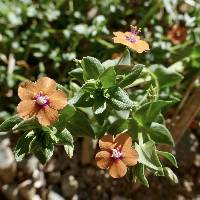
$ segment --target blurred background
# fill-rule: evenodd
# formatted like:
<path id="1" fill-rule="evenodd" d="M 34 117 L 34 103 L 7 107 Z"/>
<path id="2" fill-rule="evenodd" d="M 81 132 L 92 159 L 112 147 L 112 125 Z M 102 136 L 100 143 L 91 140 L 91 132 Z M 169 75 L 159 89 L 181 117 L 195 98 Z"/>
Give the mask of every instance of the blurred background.
<path id="1" fill-rule="evenodd" d="M 143 28 L 141 34 L 150 45 L 151 51 L 141 54 L 134 54 L 134 61 L 144 64 L 148 67 L 154 64 L 162 65 L 168 68 L 172 68 L 184 75 L 183 81 L 175 87 L 161 90 L 161 98 L 170 97 L 174 99 L 174 107 L 168 110 L 165 115 L 168 120 L 173 120 L 175 114 L 184 110 L 182 117 L 190 113 L 191 107 L 196 109 L 200 108 L 200 99 L 193 100 L 196 91 L 200 93 L 199 87 L 200 65 L 200 2 L 195 0 L 88 0 L 0 0 L 0 123 L 14 113 L 19 100 L 17 96 L 17 87 L 20 82 L 28 79 L 35 80 L 40 76 L 46 75 L 65 85 L 69 89 L 74 90 L 68 72 L 75 68 L 74 58 L 80 59 L 84 56 L 91 55 L 102 61 L 121 56 L 124 50 L 124 46 L 112 44 L 112 31 L 129 31 L 130 24 Z M 18 135 L 6 135 L 0 136 L 0 200 L 62 200 L 66 199 L 79 200 L 128 200 L 132 199 L 139 200 L 200 200 L 200 128 L 198 112 L 190 118 L 192 122 L 189 127 L 185 127 L 183 132 L 174 152 L 178 160 L 179 169 L 174 169 L 179 179 L 179 183 L 174 185 L 164 178 L 158 177 L 149 177 L 150 187 L 149 189 L 134 183 L 129 182 L 125 179 L 116 180 L 109 177 L 107 173 L 96 168 L 94 161 L 95 143 L 89 140 L 77 139 L 73 158 L 69 159 L 62 148 L 57 148 L 52 159 L 43 167 L 34 156 L 30 156 L 24 161 L 16 163 L 14 159 L 13 151 Z M 92 150 L 87 150 L 88 145 Z"/>

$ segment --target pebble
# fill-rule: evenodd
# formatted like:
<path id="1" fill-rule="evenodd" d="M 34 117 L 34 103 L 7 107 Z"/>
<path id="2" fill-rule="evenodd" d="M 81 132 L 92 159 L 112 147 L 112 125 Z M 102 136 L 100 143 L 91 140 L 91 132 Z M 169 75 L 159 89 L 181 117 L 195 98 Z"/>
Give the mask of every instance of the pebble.
<path id="1" fill-rule="evenodd" d="M 76 195 L 77 188 L 78 190 L 79 184 L 77 180 L 76 180 L 74 176 L 70 175 L 68 177 L 68 174 L 66 174 L 62 177 L 61 182 L 61 186 L 62 192 L 65 197 L 72 197 L 75 193 Z"/>
<path id="2" fill-rule="evenodd" d="M 200 167 L 200 154 L 196 154 L 195 156 L 194 163 L 196 167 Z"/>
<path id="3" fill-rule="evenodd" d="M 5 183 L 9 183 L 13 182 L 14 179 L 16 175 L 16 163 L 13 152 L 12 151 L 9 147 L 1 146 L 0 147 L 0 179 Z"/>
<path id="4" fill-rule="evenodd" d="M 65 200 L 64 197 L 63 197 L 59 194 L 52 190 L 50 190 L 47 196 L 47 200 Z"/>
<path id="5" fill-rule="evenodd" d="M 23 169 L 24 174 L 26 174 L 28 176 L 32 176 L 33 172 L 37 169 L 38 169 L 39 163 L 38 159 L 34 156 L 32 156 L 28 158 L 19 163 L 19 167 L 22 171 Z"/>

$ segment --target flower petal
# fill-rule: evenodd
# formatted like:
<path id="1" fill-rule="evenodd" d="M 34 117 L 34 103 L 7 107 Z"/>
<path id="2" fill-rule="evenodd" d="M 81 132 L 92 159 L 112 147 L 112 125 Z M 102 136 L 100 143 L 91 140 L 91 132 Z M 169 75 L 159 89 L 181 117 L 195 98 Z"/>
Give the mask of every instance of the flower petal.
<path id="1" fill-rule="evenodd" d="M 126 166 L 132 166 L 136 165 L 138 160 L 139 156 L 137 152 L 138 151 L 136 151 L 132 148 L 126 148 L 126 149 L 124 148 L 122 152 L 123 155 L 122 160 Z"/>
<path id="2" fill-rule="evenodd" d="M 28 100 L 28 99 L 30 100 L 34 98 L 36 94 L 37 91 L 36 90 L 35 84 L 33 82 L 29 81 L 25 82 L 24 82 L 19 85 L 18 91 L 18 95 L 21 100 Z"/>
<path id="3" fill-rule="evenodd" d="M 112 149 L 114 144 L 114 140 L 113 136 L 108 134 L 108 135 L 103 136 L 99 141 L 99 146 L 101 150 L 107 150 Z"/>
<path id="4" fill-rule="evenodd" d="M 114 43 L 118 43 L 122 44 L 131 48 L 132 44 L 133 43 L 129 42 L 124 36 L 122 37 L 115 37 L 113 38 L 114 42 Z"/>
<path id="5" fill-rule="evenodd" d="M 108 151 L 101 151 L 97 153 L 95 157 L 96 163 L 97 161 L 97 166 L 102 169 L 106 169 L 110 166 L 112 162 L 111 155 Z"/>
<path id="6" fill-rule="evenodd" d="M 121 134 L 117 134 L 117 136 L 116 136 L 114 141 L 115 145 L 115 148 L 117 148 L 117 147 L 123 150 L 123 148 L 131 148 L 132 144 L 132 138 L 126 133 L 119 133 Z"/>
<path id="7" fill-rule="evenodd" d="M 48 96 L 49 98 L 49 106 L 57 110 L 64 108 L 67 104 L 67 100 L 66 96 L 64 92 L 60 90 L 57 90 L 57 91 L 53 93 L 54 94 Z"/>
<path id="8" fill-rule="evenodd" d="M 17 111 L 20 117 L 24 118 L 26 118 L 24 119 L 29 118 L 35 115 L 38 111 L 38 107 L 34 101 L 32 100 L 24 100 L 20 102 L 17 107 Z"/>
<path id="9" fill-rule="evenodd" d="M 149 44 L 146 42 L 142 40 L 138 40 L 136 43 L 133 43 L 131 48 L 135 50 L 136 52 L 141 53 L 145 51 L 149 50 Z"/>
<path id="10" fill-rule="evenodd" d="M 56 90 L 56 83 L 53 79 L 46 77 L 41 77 L 43 78 L 39 78 L 36 83 L 36 87 L 38 92 L 41 91 L 45 94 L 43 95 L 49 95 L 55 92 Z"/>
<path id="11" fill-rule="evenodd" d="M 119 159 L 115 161 L 114 161 L 110 168 L 109 167 L 109 172 L 110 176 L 112 176 L 114 178 L 120 178 L 124 176 L 125 176 L 126 172 L 127 172 L 127 168 L 123 162 Z"/>
<path id="12" fill-rule="evenodd" d="M 124 37 L 125 34 L 123 32 L 117 31 L 119 32 L 113 32 L 113 34 L 117 37 Z"/>
<path id="13" fill-rule="evenodd" d="M 57 121 L 58 117 L 58 111 L 51 108 L 47 105 L 48 106 L 45 106 L 39 110 L 38 114 L 36 115 L 38 119 L 39 123 L 45 126 L 51 125 L 52 124 Z"/>

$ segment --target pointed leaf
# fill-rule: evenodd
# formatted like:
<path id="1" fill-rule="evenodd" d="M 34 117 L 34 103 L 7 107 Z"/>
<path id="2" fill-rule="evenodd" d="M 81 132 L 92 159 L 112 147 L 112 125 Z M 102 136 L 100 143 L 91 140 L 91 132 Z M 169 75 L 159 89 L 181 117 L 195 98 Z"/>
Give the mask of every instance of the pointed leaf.
<path id="1" fill-rule="evenodd" d="M 81 62 L 81 65 L 83 69 L 83 77 L 85 81 L 91 79 L 96 79 L 94 80 L 98 79 L 99 75 L 103 73 L 104 69 L 104 68 L 100 62 L 100 61 L 95 58 L 88 56 L 86 57 L 84 57 Z"/>
<path id="2" fill-rule="evenodd" d="M 7 119 L 1 124 L 0 125 L 0 132 L 5 132 L 9 131 L 18 123 L 22 121 L 22 119 L 17 115 L 15 115 Z"/>
<path id="3" fill-rule="evenodd" d="M 164 125 L 154 122 L 153 122 L 150 127 L 149 132 L 150 132 L 149 134 L 152 140 L 154 140 L 156 143 L 165 144 L 173 145 L 174 147 L 174 141 L 169 131 Z"/>
<path id="4" fill-rule="evenodd" d="M 144 65 L 137 64 L 139 65 L 135 65 L 132 71 L 126 75 L 124 79 L 123 80 L 119 82 L 119 86 L 123 88 L 127 86 L 132 84 L 136 79 L 138 79 L 141 73 L 144 66 Z"/>
<path id="5" fill-rule="evenodd" d="M 17 162 L 22 161 L 25 157 L 26 155 L 30 153 L 31 144 L 33 141 L 35 137 L 34 132 L 32 131 L 28 133 L 25 133 L 21 136 L 17 142 L 15 149 L 15 158 Z"/>
<path id="6" fill-rule="evenodd" d="M 113 107 L 117 110 L 128 110 L 134 107 L 135 106 L 134 102 L 130 99 L 128 95 L 124 90 L 119 87 L 114 87 L 109 90 L 108 91 L 110 98 L 109 96 L 109 101 Z"/>
<path id="7" fill-rule="evenodd" d="M 173 154 L 169 153 L 170 152 L 157 151 L 158 155 L 162 156 L 167 159 L 177 168 L 178 168 L 177 162 L 176 159 Z"/>
<path id="8" fill-rule="evenodd" d="M 104 88 L 109 88 L 113 86 L 115 86 L 116 82 L 116 73 L 114 69 L 114 67 L 110 67 L 108 68 L 103 72 L 99 78 Z"/>

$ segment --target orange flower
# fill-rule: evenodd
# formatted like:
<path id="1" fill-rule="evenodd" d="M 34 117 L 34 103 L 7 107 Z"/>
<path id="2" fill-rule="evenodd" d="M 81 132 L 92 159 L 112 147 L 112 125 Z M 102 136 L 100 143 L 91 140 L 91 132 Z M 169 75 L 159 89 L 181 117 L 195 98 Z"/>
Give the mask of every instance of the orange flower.
<path id="1" fill-rule="evenodd" d="M 114 178 L 118 178 L 122 177 L 126 174 L 127 170 L 127 166 L 133 166 L 137 164 L 138 158 L 138 154 L 132 147 L 132 139 L 128 134 L 124 133 L 119 133 L 115 138 L 111 135 L 106 135 L 100 140 L 99 141 L 99 146 L 101 150 L 101 151 L 97 153 L 95 158 L 97 163 L 97 166 L 102 169 L 109 169 L 109 174 Z"/>
<path id="2" fill-rule="evenodd" d="M 18 95 L 19 97 L 22 101 L 18 104 L 17 109 L 17 111 L 20 116 L 21 117 L 25 119 L 30 118 L 34 116 L 36 116 L 40 124 L 47 126 L 55 122 L 58 118 L 58 110 L 62 109 L 63 108 L 67 105 L 67 99 L 64 93 L 60 90 L 56 90 L 56 83 L 54 80 L 47 77 L 43 77 L 34 82 L 29 81 L 21 84 L 20 85 L 18 89 Z"/>
<path id="3" fill-rule="evenodd" d="M 114 43 L 119 43 L 124 45 L 134 50 L 139 53 L 141 53 L 147 50 L 149 50 L 149 44 L 146 42 L 142 40 L 140 40 L 140 36 L 137 35 L 140 33 L 140 29 L 137 29 L 137 27 L 131 26 L 131 32 L 127 32 L 123 33 L 124 32 L 116 32 L 112 33 L 116 36 L 112 39 L 114 39 Z"/>
<path id="4" fill-rule="evenodd" d="M 168 35 L 167 33 L 169 39 L 170 39 L 173 44 L 178 44 L 184 42 L 186 39 L 187 34 L 187 30 L 185 26 L 182 26 L 178 24 L 175 24 L 168 33 Z"/>

